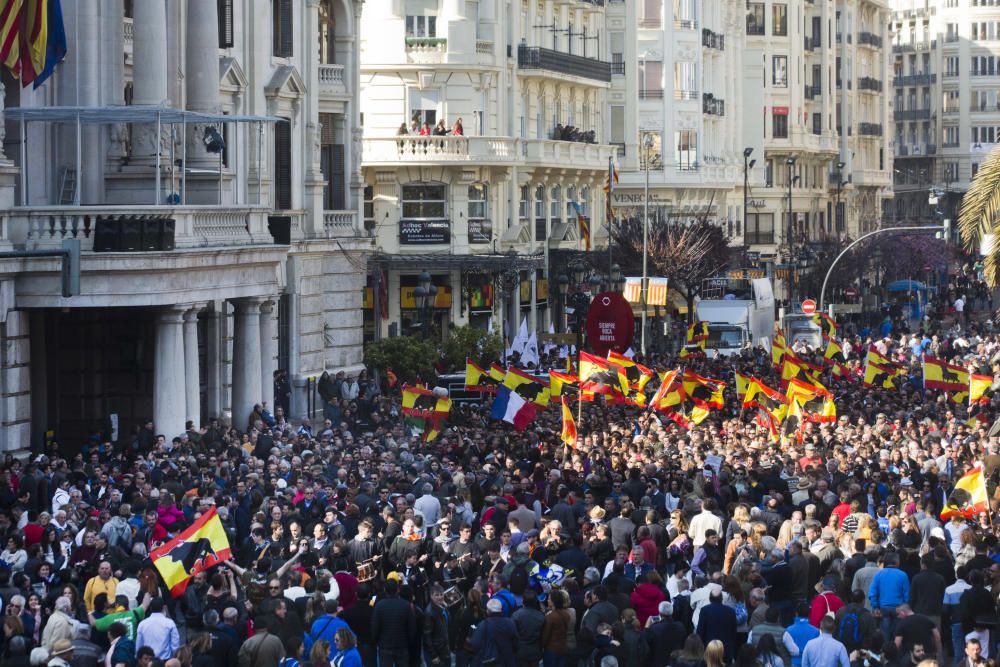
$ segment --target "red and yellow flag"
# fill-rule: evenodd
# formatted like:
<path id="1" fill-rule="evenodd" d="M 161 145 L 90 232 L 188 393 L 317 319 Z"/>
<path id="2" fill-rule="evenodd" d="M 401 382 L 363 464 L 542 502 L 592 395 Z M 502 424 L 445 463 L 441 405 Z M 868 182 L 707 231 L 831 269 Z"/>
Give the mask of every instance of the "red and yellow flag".
<path id="1" fill-rule="evenodd" d="M 562 425 L 561 440 L 567 445 L 575 449 L 578 436 L 576 425 L 572 413 L 565 396 L 561 397 Z"/>
<path id="2" fill-rule="evenodd" d="M 970 405 L 988 405 L 992 396 L 992 387 L 994 380 L 993 376 L 987 375 L 972 374 L 970 377 L 969 396 Z"/>
<path id="3" fill-rule="evenodd" d="M 968 390 L 970 383 L 969 372 L 965 368 L 931 356 L 925 356 L 923 362 L 923 376 L 925 388 L 959 392 Z"/>
<path id="4" fill-rule="evenodd" d="M 571 374 L 553 370 L 549 371 L 550 390 L 551 397 L 558 397 L 563 395 L 564 386 L 569 386 L 574 388 L 574 392 L 576 391 L 575 386 L 579 383 L 579 378 Z"/>
<path id="5" fill-rule="evenodd" d="M 957 481 L 940 515 L 942 520 L 946 520 L 956 515 L 962 516 L 966 518 L 972 518 L 981 512 L 989 511 L 989 503 L 983 469 L 977 466 Z"/>
<path id="6" fill-rule="evenodd" d="M 194 575 L 232 558 L 229 542 L 222 524 L 214 507 L 171 541 L 150 552 L 150 558 L 174 598 L 184 593 L 189 582 Z"/>
<path id="7" fill-rule="evenodd" d="M 695 405 L 706 410 L 712 409 L 721 410 L 724 406 L 723 390 L 726 382 L 701 376 L 686 370 L 683 377 L 683 387 L 686 394 Z"/>

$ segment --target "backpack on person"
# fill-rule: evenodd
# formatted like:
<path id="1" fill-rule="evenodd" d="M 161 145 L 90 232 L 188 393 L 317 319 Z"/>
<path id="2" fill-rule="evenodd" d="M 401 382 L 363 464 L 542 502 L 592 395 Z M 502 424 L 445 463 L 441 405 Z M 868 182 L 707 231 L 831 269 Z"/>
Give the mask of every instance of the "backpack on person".
<path id="1" fill-rule="evenodd" d="M 519 596 L 523 595 L 529 584 L 529 576 L 527 567 L 527 563 L 520 563 L 515 565 L 509 576 L 508 583 L 508 588 L 514 595 Z"/>
<path id="2" fill-rule="evenodd" d="M 860 620 L 857 612 L 852 610 L 844 610 L 847 612 L 843 616 L 838 624 L 836 638 L 850 650 L 859 647 L 861 644 Z"/>

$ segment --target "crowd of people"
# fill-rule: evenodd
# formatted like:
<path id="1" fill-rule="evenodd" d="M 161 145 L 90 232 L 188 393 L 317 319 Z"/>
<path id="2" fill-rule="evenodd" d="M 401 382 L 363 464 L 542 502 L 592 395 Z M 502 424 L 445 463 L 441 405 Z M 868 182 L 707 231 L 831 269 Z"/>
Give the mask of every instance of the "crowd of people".
<path id="1" fill-rule="evenodd" d="M 983 466 L 992 493 L 1000 460 L 994 402 L 969 422 L 969 408 L 922 386 L 920 358 L 924 352 L 999 377 L 1000 339 L 976 313 L 968 323 L 934 319 L 921 333 L 841 332 L 850 376 L 824 378 L 838 405 L 836 422 L 807 424 L 775 441 L 737 401 L 733 380 L 736 371 L 779 385 L 768 350 L 748 348 L 736 357 L 711 359 L 653 355 L 641 361 L 657 369 L 684 367 L 728 382 L 725 407 L 688 430 L 649 409 L 584 401 L 575 448 L 563 445 L 559 409 L 543 410 L 523 433 L 490 418 L 490 397 L 455 404 L 439 437 L 427 443 L 404 422 L 398 389 L 369 378 L 330 377 L 323 386 L 330 399 L 323 423 L 288 422 L 283 411 L 257 405 L 250 425 L 227 426 L 217 419 L 179 435 L 159 435 L 150 422 L 128 443 L 95 438 L 76 448 L 65 442 L 25 461 L 7 457 L 0 472 L 0 616 L 0 662 L 9 666 L 137 667 L 460 666 L 633 667 L 987 665 L 996 660 L 1000 559 L 992 512 L 942 522 L 938 518 L 957 480 L 975 465 Z M 149 553 L 214 508 L 227 534 L 234 558 L 193 577 L 183 594 L 172 596 L 150 562 Z M 908 370 L 893 390 L 862 384 L 861 361 L 869 344 Z M 799 356 L 822 364 L 823 352 L 798 345 Z"/>

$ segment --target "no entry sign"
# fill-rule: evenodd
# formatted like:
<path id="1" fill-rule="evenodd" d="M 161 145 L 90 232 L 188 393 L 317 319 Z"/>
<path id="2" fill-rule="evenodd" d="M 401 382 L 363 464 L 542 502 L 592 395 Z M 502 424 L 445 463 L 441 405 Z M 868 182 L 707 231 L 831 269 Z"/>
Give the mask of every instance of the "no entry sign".
<path id="1" fill-rule="evenodd" d="M 815 313 L 817 305 L 813 299 L 806 299 L 801 302 L 801 309 L 803 313 L 807 315 L 811 315 Z"/>

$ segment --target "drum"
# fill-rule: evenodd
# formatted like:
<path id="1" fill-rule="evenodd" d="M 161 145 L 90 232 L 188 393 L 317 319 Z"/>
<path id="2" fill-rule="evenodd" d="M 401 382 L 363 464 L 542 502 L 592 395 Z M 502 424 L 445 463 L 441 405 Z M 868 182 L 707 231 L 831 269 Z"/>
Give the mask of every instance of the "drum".
<path id="1" fill-rule="evenodd" d="M 447 607 L 453 607 L 461 603 L 463 599 L 463 596 L 461 592 L 456 586 L 452 586 L 444 591 L 444 601 Z"/>
<path id="2" fill-rule="evenodd" d="M 374 579 L 377 575 L 377 571 L 375 559 L 370 560 L 359 563 L 357 567 L 358 573 L 357 577 L 359 582 L 366 582 Z"/>

